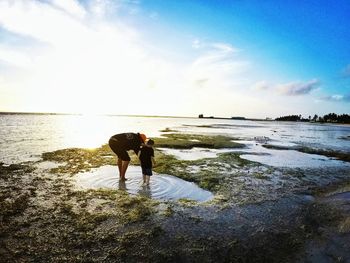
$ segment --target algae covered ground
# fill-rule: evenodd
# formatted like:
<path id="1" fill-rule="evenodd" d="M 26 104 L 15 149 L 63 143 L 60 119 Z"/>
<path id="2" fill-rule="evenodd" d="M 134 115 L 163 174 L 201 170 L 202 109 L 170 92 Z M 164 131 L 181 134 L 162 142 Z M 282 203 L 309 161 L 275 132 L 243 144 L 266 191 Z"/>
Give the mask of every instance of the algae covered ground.
<path id="1" fill-rule="evenodd" d="M 184 198 L 177 201 L 157 200 L 137 195 L 130 195 L 123 190 L 107 189 L 84 190 L 78 187 L 74 179 L 77 173 L 89 171 L 105 165 L 115 165 L 115 157 L 107 145 L 94 149 L 69 148 L 42 154 L 41 161 L 9 165 L 1 164 L 0 221 L 0 261 L 5 262 L 319 262 L 318 260 L 345 262 L 349 261 L 350 227 L 349 220 L 350 212 L 348 198 L 339 195 L 338 189 L 349 189 L 349 169 L 339 167 L 330 169 L 322 167 L 306 169 L 276 168 L 239 158 L 245 150 L 245 145 L 237 142 L 237 138 L 219 135 L 203 135 L 178 133 L 169 129 L 163 132 L 162 137 L 155 138 L 157 165 L 154 169 L 156 173 L 173 175 L 192 182 L 214 193 L 214 199 L 201 204 Z M 180 160 L 157 148 L 190 149 L 194 147 L 208 149 L 226 149 L 215 157 L 195 160 Z M 138 165 L 138 159 L 132 154 L 132 164 Z"/>

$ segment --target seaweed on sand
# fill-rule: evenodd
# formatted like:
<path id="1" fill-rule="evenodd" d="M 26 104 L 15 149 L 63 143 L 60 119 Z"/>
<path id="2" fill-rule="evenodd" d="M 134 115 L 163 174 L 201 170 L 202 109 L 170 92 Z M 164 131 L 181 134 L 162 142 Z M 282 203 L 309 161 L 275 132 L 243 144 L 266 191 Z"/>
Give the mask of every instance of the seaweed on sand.
<path id="1" fill-rule="evenodd" d="M 75 148 L 63 149 L 51 152 L 46 152 L 42 154 L 42 159 L 45 161 L 53 161 L 58 162 L 63 164 L 58 167 L 51 169 L 51 173 L 66 173 L 75 174 L 82 171 L 86 171 L 103 165 L 115 164 L 115 158 L 110 158 L 112 154 L 113 154 L 108 145 L 104 145 L 100 147 L 95 149 L 89 149 Z"/>

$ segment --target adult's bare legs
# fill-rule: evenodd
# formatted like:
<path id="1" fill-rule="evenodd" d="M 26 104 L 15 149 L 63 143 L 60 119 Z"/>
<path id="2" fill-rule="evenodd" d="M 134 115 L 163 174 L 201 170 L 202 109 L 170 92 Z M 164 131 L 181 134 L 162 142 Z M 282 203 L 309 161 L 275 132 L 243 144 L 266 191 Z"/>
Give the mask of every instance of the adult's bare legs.
<path id="1" fill-rule="evenodd" d="M 119 176 L 121 180 L 122 172 L 122 159 L 117 158 L 119 159 L 117 159 L 117 164 L 119 172 Z"/>
<path id="2" fill-rule="evenodd" d="M 130 161 L 122 161 L 122 166 L 120 175 L 120 179 L 122 180 L 126 180 L 125 176 L 127 168 L 128 168 L 129 162 Z"/>

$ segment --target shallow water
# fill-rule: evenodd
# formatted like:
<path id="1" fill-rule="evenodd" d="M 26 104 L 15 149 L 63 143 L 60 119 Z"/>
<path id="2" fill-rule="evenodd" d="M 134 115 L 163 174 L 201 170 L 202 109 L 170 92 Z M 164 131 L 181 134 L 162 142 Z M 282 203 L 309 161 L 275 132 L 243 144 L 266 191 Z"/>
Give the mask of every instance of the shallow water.
<path id="1" fill-rule="evenodd" d="M 64 115 L 0 115 L 0 161 L 8 164 L 29 161 L 40 160 L 41 154 L 44 152 L 73 147 L 89 148 L 98 147 L 108 142 L 110 136 L 120 132 L 144 132 L 150 137 L 156 137 L 161 135 L 160 130 L 167 128 L 186 133 L 207 134 L 221 134 L 243 139 L 252 142 L 262 143 L 261 138 L 271 144 L 286 146 L 304 145 L 312 147 L 346 152 L 350 153 L 350 141 L 342 139 L 350 135 L 350 126 L 306 123 L 284 122 L 228 120 L 189 118 L 166 118 L 144 117 L 108 116 Z M 252 150 L 262 153 L 267 153 L 271 155 L 268 161 L 274 163 L 280 163 L 280 159 L 274 159 L 278 155 L 288 159 L 299 158 L 294 164 L 304 166 L 312 157 L 302 156 L 298 154 L 286 153 L 274 150 L 269 151 L 260 147 Z M 184 151 L 180 154 L 186 158 L 207 158 L 215 157 L 218 152 L 213 150 L 206 151 L 202 149 L 200 151 L 196 150 Z M 260 158 L 261 162 L 265 162 L 262 156 L 253 158 Z"/>
<path id="2" fill-rule="evenodd" d="M 249 141 L 245 141 L 246 145 L 248 146 L 248 150 L 244 150 L 245 154 L 241 154 L 240 157 L 248 160 L 253 161 L 272 166 L 279 167 L 302 168 L 315 168 L 323 166 L 324 167 L 333 167 L 346 166 L 350 167 L 348 163 L 330 158 L 325 156 L 313 154 L 309 154 L 301 152 L 294 150 L 284 150 L 268 149 L 264 147 L 260 144 L 255 142 Z M 278 144 L 282 146 L 282 144 Z"/>
<path id="3" fill-rule="evenodd" d="M 293 150 L 281 150 L 269 149 L 262 146 L 262 144 L 257 141 L 235 141 L 238 143 L 245 144 L 246 148 L 240 149 L 213 149 L 195 148 L 187 150 L 160 148 L 164 153 L 173 155 L 180 160 L 196 160 L 204 158 L 216 158 L 220 153 L 231 152 L 239 152 L 241 158 L 248 160 L 257 162 L 271 166 L 279 167 L 302 168 L 313 168 L 323 166 L 331 167 L 350 166 L 348 163 L 319 155 L 303 153 Z M 295 146 L 291 143 L 280 143 L 279 146 Z"/>
<path id="4" fill-rule="evenodd" d="M 211 192 L 201 189 L 195 184 L 170 175 L 158 174 L 154 174 L 151 178 L 149 186 L 142 186 L 142 176 L 140 167 L 136 166 L 129 166 L 127 171 L 126 178 L 129 179 L 125 182 L 120 182 L 116 166 L 104 166 L 99 168 L 94 169 L 90 172 L 80 173 L 75 176 L 76 180 L 77 186 L 86 189 L 96 189 L 100 188 L 124 190 L 133 195 L 141 195 L 161 200 L 176 200 L 184 198 L 201 202 L 209 201 L 213 198 L 213 194 Z"/>

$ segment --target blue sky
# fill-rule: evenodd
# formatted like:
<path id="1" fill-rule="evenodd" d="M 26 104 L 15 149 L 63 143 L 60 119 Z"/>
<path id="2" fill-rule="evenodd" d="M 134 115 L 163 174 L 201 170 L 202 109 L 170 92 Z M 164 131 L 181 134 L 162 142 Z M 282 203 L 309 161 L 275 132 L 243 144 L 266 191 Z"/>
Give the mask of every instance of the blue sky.
<path id="1" fill-rule="evenodd" d="M 194 34 L 202 39 L 209 39 L 230 43 L 243 49 L 248 57 L 255 58 L 261 63 L 265 63 L 277 70 L 281 70 L 280 74 L 292 77 L 308 78 L 318 75 L 324 76 L 329 80 L 338 78 L 341 70 L 349 64 L 350 58 L 350 47 L 349 43 L 350 37 L 350 3 L 346 1 L 302 1 L 296 5 L 294 1 L 147 1 L 145 9 L 158 11 L 162 16 L 160 23 L 165 30 L 175 28 L 175 34 L 181 32 L 189 35 Z"/>
<path id="2" fill-rule="evenodd" d="M 71 0 L 21 0 L 15 1 L 0 0 L 0 111 L 36 111 L 196 116 L 200 113 L 219 116 L 275 117 L 288 114 L 301 114 L 305 116 L 330 112 L 349 113 L 350 97 L 350 44 L 350 3 L 346 1 L 294 1 L 230 1 L 90 0 L 83 1 Z"/>

